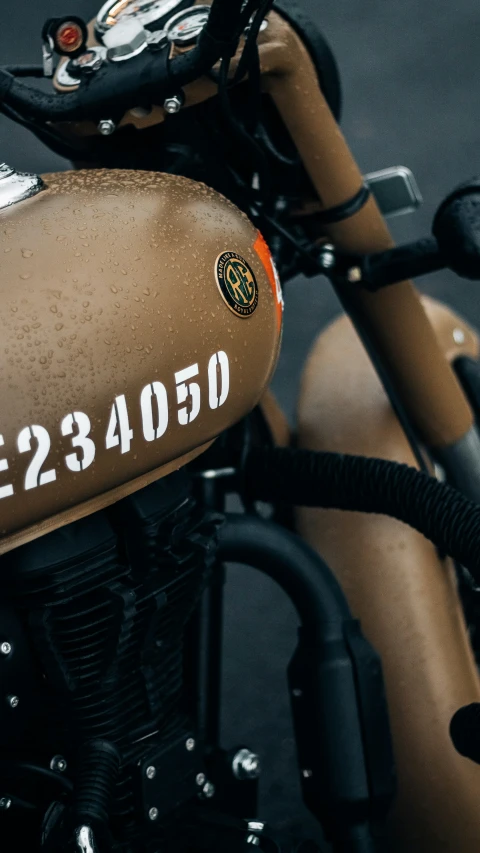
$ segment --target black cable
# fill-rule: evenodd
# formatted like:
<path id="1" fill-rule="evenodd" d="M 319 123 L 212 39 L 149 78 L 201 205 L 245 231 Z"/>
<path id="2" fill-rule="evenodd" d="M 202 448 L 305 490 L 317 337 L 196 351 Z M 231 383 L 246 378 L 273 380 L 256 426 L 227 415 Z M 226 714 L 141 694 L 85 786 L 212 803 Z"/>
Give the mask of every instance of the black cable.
<path id="1" fill-rule="evenodd" d="M 230 57 L 224 57 L 221 62 L 219 80 L 219 97 L 222 110 L 225 119 L 229 130 L 237 141 L 241 140 L 245 146 L 247 155 L 250 155 L 253 166 L 253 171 L 258 173 L 259 177 L 259 181 L 263 199 L 269 196 L 271 182 L 270 177 L 267 157 L 252 135 L 247 132 L 243 126 L 237 119 L 232 109 L 229 96 L 229 82 L 228 78 L 231 61 Z"/>
<path id="2" fill-rule="evenodd" d="M 244 480 L 252 498 L 274 503 L 285 502 L 294 506 L 308 506 L 387 515 L 407 524 L 421 533 L 439 548 L 469 570 L 476 581 L 480 584 L 480 506 L 466 498 L 454 488 L 406 465 L 380 459 L 288 448 L 252 449 L 246 462 Z"/>
<path id="3" fill-rule="evenodd" d="M 257 50 L 257 41 L 261 26 L 266 16 L 272 8 L 274 0 L 262 0 L 250 25 L 245 44 L 244 50 L 238 64 L 233 80 L 234 85 L 244 78 L 249 71 L 250 66 L 254 52 Z"/>
<path id="4" fill-rule="evenodd" d="M 21 761 L 19 762 L 0 760 L 0 774 L 3 779 L 21 778 L 22 774 L 30 775 L 35 778 L 40 789 L 41 788 L 44 793 L 50 784 L 53 787 L 59 792 L 70 794 L 73 790 L 73 784 L 66 776 L 53 771 L 40 765 L 36 765 L 26 762 Z"/>
<path id="5" fill-rule="evenodd" d="M 92 156 L 89 150 L 85 146 L 83 141 L 74 139 L 68 140 L 54 131 L 51 127 L 46 124 L 41 124 L 23 117 L 10 107 L 5 104 L 0 103 L 0 113 L 13 122 L 26 129 L 58 155 L 70 160 L 80 155 L 83 161 L 88 161 Z"/>

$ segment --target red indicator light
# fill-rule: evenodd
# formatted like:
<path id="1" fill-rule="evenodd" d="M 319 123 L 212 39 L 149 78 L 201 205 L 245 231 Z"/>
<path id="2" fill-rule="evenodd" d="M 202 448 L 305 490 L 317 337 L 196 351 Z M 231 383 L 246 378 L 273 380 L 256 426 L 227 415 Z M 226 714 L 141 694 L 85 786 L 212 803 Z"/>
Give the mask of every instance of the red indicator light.
<path id="1" fill-rule="evenodd" d="M 55 39 L 57 46 L 62 52 L 76 52 L 83 44 L 84 38 L 84 34 L 80 26 L 72 22 L 67 22 L 59 27 Z"/>

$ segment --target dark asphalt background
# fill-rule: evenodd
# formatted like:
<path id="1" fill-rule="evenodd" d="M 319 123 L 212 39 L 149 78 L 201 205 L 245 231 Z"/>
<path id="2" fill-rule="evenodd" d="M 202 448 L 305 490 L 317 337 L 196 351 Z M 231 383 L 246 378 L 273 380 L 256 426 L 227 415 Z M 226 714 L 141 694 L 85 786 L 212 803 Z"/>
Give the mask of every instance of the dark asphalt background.
<path id="1" fill-rule="evenodd" d="M 344 92 L 343 129 L 364 172 L 399 164 L 410 166 L 417 178 L 426 203 L 415 215 L 394 220 L 392 227 L 397 240 L 407 240 L 428 233 L 435 208 L 447 191 L 463 180 L 480 172 L 480 58 L 480 16 L 477 0 L 404 0 L 397 2 L 375 0 L 300 0 L 299 4 L 308 12 L 332 44 L 341 68 Z M 295 645 L 296 620 L 290 605 L 272 584 L 247 569 L 230 569 L 227 596 L 224 727 L 226 744 L 246 742 L 261 753 L 265 768 L 263 787 L 265 816 L 278 825 L 301 823 L 306 815 L 299 800 L 284 669 Z M 324 279 L 292 282 L 288 287 L 284 344 L 274 387 L 291 419 L 293 415 L 299 371 L 317 332 L 338 313 L 338 304 Z M 73 12 L 89 18 L 99 9 L 93 0 L 18 0 L 12 3 L 1 0 L 0 63 L 40 61 L 40 29 L 46 16 Z M 53 156 L 26 132 L 0 117 L 0 159 L 20 169 L 37 171 L 67 168 L 67 163 Z M 451 305 L 480 329 L 480 284 L 459 281 L 453 274 L 442 274 L 427 278 L 420 287 Z"/>

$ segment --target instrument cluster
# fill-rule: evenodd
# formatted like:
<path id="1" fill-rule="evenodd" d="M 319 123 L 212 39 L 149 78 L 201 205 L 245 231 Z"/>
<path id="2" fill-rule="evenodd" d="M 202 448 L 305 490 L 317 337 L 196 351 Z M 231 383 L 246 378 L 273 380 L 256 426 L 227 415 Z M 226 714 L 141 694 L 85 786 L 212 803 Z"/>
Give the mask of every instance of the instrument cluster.
<path id="1" fill-rule="evenodd" d="M 185 47 L 195 43 L 207 21 L 210 10 L 210 5 L 189 5 L 192 0 L 107 0 L 98 13 L 94 28 L 97 45 L 90 47 L 83 53 L 60 64 L 55 75 L 55 81 L 59 88 L 66 90 L 77 88 L 85 77 L 94 73 L 106 62 L 119 62 L 131 59 L 151 45 L 171 44 Z"/>

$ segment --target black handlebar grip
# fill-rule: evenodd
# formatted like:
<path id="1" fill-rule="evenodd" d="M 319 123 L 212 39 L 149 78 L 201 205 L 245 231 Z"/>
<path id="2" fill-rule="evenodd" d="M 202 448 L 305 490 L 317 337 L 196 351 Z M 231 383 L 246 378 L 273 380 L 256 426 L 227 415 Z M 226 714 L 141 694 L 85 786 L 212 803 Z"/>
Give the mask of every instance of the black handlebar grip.
<path id="1" fill-rule="evenodd" d="M 436 214 L 433 224 L 433 234 L 437 240 L 440 252 L 449 267 L 460 276 L 466 278 L 474 280 L 480 280 L 480 178 L 476 177 L 467 182 L 462 184 L 443 201 Z"/>

